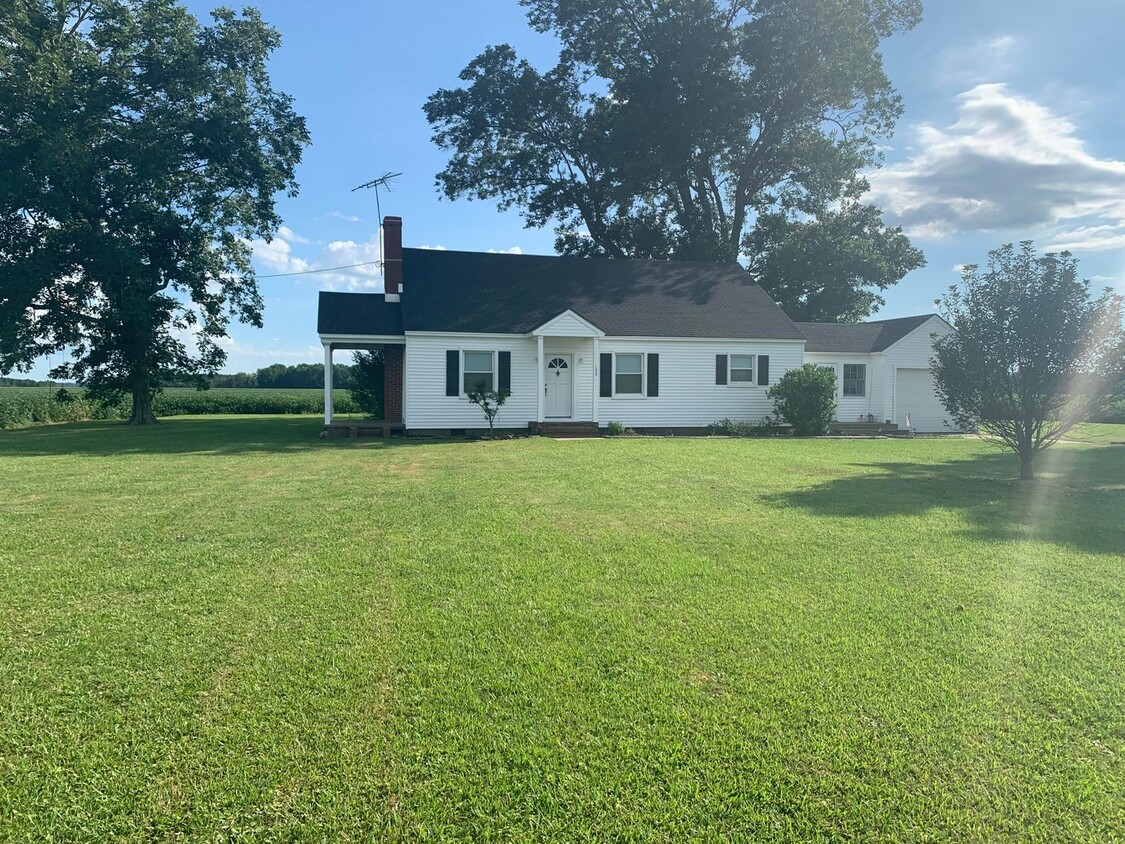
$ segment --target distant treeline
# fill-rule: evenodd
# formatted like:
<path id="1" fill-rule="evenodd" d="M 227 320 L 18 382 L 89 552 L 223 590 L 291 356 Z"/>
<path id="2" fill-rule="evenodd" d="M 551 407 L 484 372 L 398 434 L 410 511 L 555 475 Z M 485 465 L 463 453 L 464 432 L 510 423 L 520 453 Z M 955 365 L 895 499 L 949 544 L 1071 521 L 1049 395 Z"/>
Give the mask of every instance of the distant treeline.
<path id="1" fill-rule="evenodd" d="M 212 388 L 322 389 L 324 385 L 324 364 L 300 364 L 289 366 L 278 363 L 250 372 L 242 372 L 231 374 L 221 373 L 203 380 Z M 338 389 L 350 389 L 354 386 L 355 366 L 336 363 L 333 367 L 334 387 Z M 0 378 L 0 386 L 37 387 L 73 387 L 76 385 L 61 382 L 15 378 Z M 164 381 L 164 387 L 198 387 L 198 380 L 190 377 Z"/>
<path id="2" fill-rule="evenodd" d="M 65 386 L 70 387 L 75 386 L 72 382 L 45 381 L 32 379 L 4 377 L 0 377 L 0 387 L 60 387 Z"/>
<path id="3" fill-rule="evenodd" d="M 213 388 L 250 388 L 293 389 L 324 388 L 324 364 L 300 364 L 289 366 L 278 363 L 250 372 L 242 372 L 231 374 L 222 373 L 205 380 Z M 333 369 L 334 386 L 339 389 L 349 389 L 353 386 L 355 366 L 344 364 L 334 364 Z M 166 386 L 196 386 L 197 382 L 191 378 L 168 382 Z"/>

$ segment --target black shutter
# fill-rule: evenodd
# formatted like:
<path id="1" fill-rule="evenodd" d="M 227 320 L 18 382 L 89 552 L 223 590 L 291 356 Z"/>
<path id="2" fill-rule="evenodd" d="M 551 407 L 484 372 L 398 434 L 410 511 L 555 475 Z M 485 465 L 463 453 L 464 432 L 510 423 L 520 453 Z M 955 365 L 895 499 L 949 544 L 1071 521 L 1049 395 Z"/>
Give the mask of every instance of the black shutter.
<path id="1" fill-rule="evenodd" d="M 502 392 L 511 392 L 511 355 L 510 351 L 498 351 L 498 390 Z"/>
<path id="2" fill-rule="evenodd" d="M 757 380 L 757 384 L 761 386 L 769 386 L 769 355 L 758 355 L 757 360 L 758 367 Z"/>
<path id="3" fill-rule="evenodd" d="M 459 350 L 446 350 L 446 396 L 460 396 L 460 354 Z"/>
<path id="4" fill-rule="evenodd" d="M 647 395 L 650 397 L 659 397 L 659 356 L 655 353 L 649 353 L 647 356 Z"/>
<path id="5" fill-rule="evenodd" d="M 600 389 L 599 393 L 600 397 L 612 397 L 612 353 L 601 353 L 599 367 Z"/>
<path id="6" fill-rule="evenodd" d="M 716 355 L 715 374 L 715 385 L 727 385 L 728 372 L 727 355 Z"/>

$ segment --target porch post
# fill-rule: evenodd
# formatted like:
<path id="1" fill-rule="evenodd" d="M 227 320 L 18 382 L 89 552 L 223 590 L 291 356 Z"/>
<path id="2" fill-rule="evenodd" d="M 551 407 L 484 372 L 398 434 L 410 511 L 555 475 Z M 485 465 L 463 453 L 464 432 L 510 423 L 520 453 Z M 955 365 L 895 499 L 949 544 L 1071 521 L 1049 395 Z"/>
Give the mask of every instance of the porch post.
<path id="1" fill-rule="evenodd" d="M 333 374 L 332 347 L 331 343 L 324 343 L 324 350 L 325 355 L 324 364 L 324 387 L 325 391 L 324 400 L 325 415 L 324 413 L 325 425 L 331 425 L 333 420 Z"/>
<path id="2" fill-rule="evenodd" d="M 537 371 L 537 422 L 541 424 L 544 420 L 545 377 L 544 360 L 544 339 L 542 334 L 537 335 L 537 353 L 536 357 Z"/>
<path id="3" fill-rule="evenodd" d="M 592 421 L 597 424 L 599 420 L 599 409 L 600 385 L 598 368 L 600 365 L 600 357 L 599 338 L 595 336 L 593 339 L 593 353 L 591 366 L 592 376 Z"/>

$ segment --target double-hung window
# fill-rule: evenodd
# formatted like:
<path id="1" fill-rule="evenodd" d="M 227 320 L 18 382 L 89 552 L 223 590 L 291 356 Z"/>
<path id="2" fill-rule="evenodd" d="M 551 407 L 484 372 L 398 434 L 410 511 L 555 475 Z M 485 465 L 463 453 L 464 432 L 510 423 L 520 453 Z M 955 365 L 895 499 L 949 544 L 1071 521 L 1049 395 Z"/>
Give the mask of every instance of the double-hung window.
<path id="1" fill-rule="evenodd" d="M 744 355 L 732 354 L 730 357 L 730 383 L 733 385 L 738 385 L 749 386 L 754 384 L 754 371 L 755 355 Z"/>
<path id="2" fill-rule="evenodd" d="M 465 394 L 477 389 L 483 384 L 485 390 L 495 390 L 494 352 L 489 351 L 463 351 L 463 390 Z"/>
<path id="3" fill-rule="evenodd" d="M 843 364 L 842 395 L 846 397 L 862 397 L 866 395 L 866 364 Z"/>
<path id="4" fill-rule="evenodd" d="M 614 358 L 615 374 L 614 394 L 618 396 L 628 395 L 643 396 L 643 355 L 638 353 L 617 353 Z"/>

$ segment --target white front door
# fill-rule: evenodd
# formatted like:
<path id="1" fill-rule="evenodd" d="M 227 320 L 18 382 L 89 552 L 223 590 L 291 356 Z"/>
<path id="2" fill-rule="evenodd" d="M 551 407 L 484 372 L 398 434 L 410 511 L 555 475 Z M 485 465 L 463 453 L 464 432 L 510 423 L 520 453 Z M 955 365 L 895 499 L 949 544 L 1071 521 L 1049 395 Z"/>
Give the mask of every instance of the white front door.
<path id="1" fill-rule="evenodd" d="M 544 414 L 546 418 L 570 418 L 572 414 L 572 355 L 558 355 L 546 354 L 547 361 L 545 373 L 545 403 Z"/>

